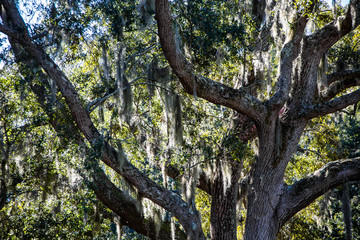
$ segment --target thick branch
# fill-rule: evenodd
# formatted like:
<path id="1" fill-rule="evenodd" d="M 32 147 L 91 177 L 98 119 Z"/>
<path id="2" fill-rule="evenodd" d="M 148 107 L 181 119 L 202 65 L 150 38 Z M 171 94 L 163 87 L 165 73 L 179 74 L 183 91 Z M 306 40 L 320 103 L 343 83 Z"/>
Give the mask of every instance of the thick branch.
<path id="1" fill-rule="evenodd" d="M 360 70 L 358 69 L 356 70 L 352 70 L 333 73 L 328 75 L 327 77 L 327 81 L 329 85 L 327 88 L 325 85 L 325 90 L 321 93 L 322 101 L 327 101 L 333 98 L 338 94 L 351 87 L 358 86 L 360 85 Z"/>
<path id="2" fill-rule="evenodd" d="M 156 18 L 158 25 L 158 33 L 163 51 L 171 67 L 186 91 L 190 94 L 203 98 L 213 103 L 229 107 L 246 115 L 253 119 L 255 122 L 265 118 L 266 109 L 261 102 L 241 89 L 237 90 L 223 84 L 216 82 L 204 77 L 195 75 L 192 64 L 189 63 L 177 47 L 177 45 L 174 34 L 168 0 L 155 0 L 156 8 Z"/>
<path id="3" fill-rule="evenodd" d="M 156 223 L 154 220 L 145 218 L 142 211 L 142 206 L 139 202 L 129 195 L 120 190 L 111 182 L 97 163 L 92 163 L 90 175 L 89 184 L 99 199 L 107 206 L 111 206 L 110 208 L 121 217 L 121 223 L 125 225 L 129 226 L 137 232 L 156 240 L 161 239 L 165 240 L 171 238 L 171 229 L 170 222 L 160 222 Z M 186 239 L 185 233 L 179 229 L 176 230 L 177 239 Z"/>
<path id="4" fill-rule="evenodd" d="M 324 53 L 336 43 L 340 39 L 347 34 L 356 28 L 360 23 L 360 0 L 352 0 L 349 5 L 348 10 L 345 16 L 341 16 L 337 18 L 333 21 L 326 25 L 321 29 L 315 32 L 307 38 L 307 42 L 311 47 L 310 51 L 320 51 Z"/>
<path id="5" fill-rule="evenodd" d="M 122 151 L 118 152 L 105 141 L 102 138 L 92 121 L 88 112 L 83 105 L 75 88 L 62 71 L 40 46 L 36 45 L 32 40 L 20 15 L 14 3 L 14 2 L 7 0 L 0 1 L 5 7 L 6 12 L 12 14 L 7 14 L 13 24 L 15 24 L 14 29 L 20 29 L 23 31 L 18 33 L 24 36 L 20 39 L 16 39 L 23 47 L 30 57 L 37 61 L 49 76 L 53 79 L 60 90 L 63 97 L 64 97 L 78 128 L 95 149 L 101 146 L 102 150 L 102 161 L 120 174 L 130 183 L 137 188 L 141 195 L 151 200 L 168 211 L 173 213 L 182 225 L 189 236 L 194 239 L 204 239 L 199 218 L 191 209 L 186 202 L 181 199 L 181 197 L 162 187 L 155 183 L 142 173 L 128 161 Z M 9 19 L 3 19 L 4 22 Z"/>
<path id="6" fill-rule="evenodd" d="M 338 72 L 337 72 L 327 75 L 327 80 L 328 84 L 334 83 L 335 82 L 341 80 L 353 79 L 360 78 L 360 69 L 356 69 L 354 70 L 349 70 Z"/>
<path id="7" fill-rule="evenodd" d="M 293 30 L 293 36 L 283 47 L 281 53 L 280 66 L 278 78 L 278 84 L 276 93 L 270 98 L 267 104 L 270 109 L 275 109 L 279 110 L 284 104 L 287 99 L 288 99 L 292 84 L 292 77 L 293 63 L 296 57 L 299 55 L 301 47 L 301 42 L 303 38 L 303 35 L 308 19 L 306 16 L 302 16 L 294 23 Z"/>
<path id="8" fill-rule="evenodd" d="M 283 224 L 298 212 L 307 206 L 324 193 L 333 188 L 346 182 L 354 181 L 360 179 L 360 158 L 341 160 L 329 163 L 322 168 L 290 186 L 288 186 L 282 198 L 282 204 L 279 210 L 280 223 Z"/>
<path id="9" fill-rule="evenodd" d="M 171 235 L 169 223 L 160 223 L 156 223 L 151 219 L 145 219 L 141 209 L 140 203 L 136 200 L 116 187 L 107 177 L 97 163 L 88 164 L 90 176 L 88 183 L 90 187 L 94 191 L 96 195 L 102 202 L 106 206 L 121 217 L 122 224 L 128 226 L 138 232 L 153 239 L 170 239 Z M 47 94 L 49 89 L 47 78 L 46 76 L 42 71 L 34 72 L 30 70 L 27 74 L 31 80 L 29 84 L 32 90 L 36 96 L 39 103 L 42 108 L 49 117 L 49 121 L 53 128 L 57 133 L 61 140 L 65 140 L 63 144 L 73 141 L 78 143 L 80 145 L 84 145 L 83 138 L 72 120 L 72 117 L 64 105 L 61 104 L 57 101 L 49 101 Z M 22 62 L 30 69 L 36 69 L 37 63 L 28 58 Z M 177 228 L 176 234 L 179 239 L 185 239 L 184 232 Z M 16 55 L 25 54 L 22 50 L 22 53 L 18 52 L 15 52 Z M 63 118 L 68 121 L 63 122 Z M 156 226 L 160 224 L 160 229 Z"/>
<path id="10" fill-rule="evenodd" d="M 327 102 L 318 104 L 317 105 L 307 106 L 302 109 L 302 111 L 299 111 L 299 117 L 301 118 L 310 119 L 336 112 L 347 107 L 348 106 L 358 103 L 360 100 L 360 89 L 346 95 L 339 97 Z"/>

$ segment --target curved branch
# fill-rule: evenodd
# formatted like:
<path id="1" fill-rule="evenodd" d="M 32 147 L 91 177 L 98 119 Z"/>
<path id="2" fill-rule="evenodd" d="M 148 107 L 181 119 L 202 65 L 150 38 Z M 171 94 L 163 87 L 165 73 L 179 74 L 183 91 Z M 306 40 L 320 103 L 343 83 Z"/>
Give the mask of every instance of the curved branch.
<path id="1" fill-rule="evenodd" d="M 321 94 L 322 101 L 327 101 L 333 98 L 338 94 L 347 89 L 351 87 L 358 86 L 360 85 L 360 71 L 358 68 L 357 70 L 353 70 L 338 72 L 327 75 L 327 81 L 329 85 L 328 87 L 324 86 L 326 88 L 325 89 Z"/>
<path id="2" fill-rule="evenodd" d="M 89 187 L 93 190 L 96 195 L 102 202 L 106 206 L 121 217 L 122 224 L 128 226 L 138 232 L 153 239 L 171 239 L 171 233 L 169 223 L 165 222 L 160 223 L 160 229 L 153 219 L 145 219 L 141 209 L 141 205 L 133 198 L 116 187 L 104 173 L 96 162 L 92 164 L 88 164 L 89 170 L 86 172 L 91 175 L 87 180 Z M 84 140 L 73 121 L 72 122 L 72 117 L 64 105 L 60 104 L 55 100 L 55 104 L 47 99 L 46 94 L 48 91 L 46 85 L 48 85 L 47 76 L 41 71 L 35 73 L 29 78 L 34 80 L 29 82 L 29 84 L 43 110 L 49 117 L 49 122 L 61 140 L 67 139 L 62 144 L 66 144 L 72 141 L 80 145 L 85 145 Z M 25 58 L 23 62 L 29 69 L 36 69 L 37 64 L 31 58 Z M 176 234 L 179 239 L 186 239 L 185 234 L 181 229 L 176 229 Z M 64 126 L 61 119 L 62 118 L 69 120 Z M 15 47 L 15 54 L 18 55 L 23 54 L 26 52 L 18 53 Z M 31 70 L 27 72 L 33 73 Z"/>
<path id="3" fill-rule="evenodd" d="M 360 158 L 354 158 L 352 159 L 346 159 L 328 163 L 322 168 L 318 170 L 292 185 L 287 187 L 281 201 L 281 206 L 278 213 L 282 225 L 298 212 L 307 206 L 324 193 L 333 188 L 346 182 L 354 181 L 360 179 Z"/>
<path id="4" fill-rule="evenodd" d="M 204 77 L 195 75 L 192 64 L 188 62 L 178 48 L 176 42 L 172 25 L 172 20 L 170 12 L 168 0 L 155 0 L 155 7 L 156 17 L 158 28 L 158 32 L 163 52 L 171 67 L 186 91 L 190 94 L 203 98 L 210 102 L 228 107 L 247 115 L 255 121 L 258 121 L 265 118 L 266 114 L 266 109 L 262 102 L 247 93 L 241 89 L 238 90 Z"/>
<path id="5" fill-rule="evenodd" d="M 341 16 L 337 18 L 309 36 L 306 39 L 310 47 L 311 45 L 310 51 L 316 51 L 316 52 L 320 51 L 324 53 L 336 43 L 340 39 L 347 34 L 355 29 L 360 23 L 360 0 L 352 0 L 349 5 L 348 10 L 345 16 Z"/>
<path id="6" fill-rule="evenodd" d="M 122 191 L 111 182 L 103 171 L 96 162 L 91 164 L 90 177 L 88 184 L 102 203 L 121 217 L 121 223 L 132 228 L 137 232 L 153 239 L 171 239 L 171 229 L 170 222 L 162 222 L 156 223 L 154 220 L 145 218 L 143 213 L 141 204 L 131 196 Z M 186 239 L 185 233 L 179 229 L 177 229 L 176 234 L 177 239 Z"/>
<path id="7" fill-rule="evenodd" d="M 359 89 L 350 93 L 327 102 L 314 105 L 310 106 L 306 106 L 300 111 L 298 116 L 301 118 L 310 119 L 318 117 L 338 111 L 347 107 L 348 106 L 358 103 L 360 100 L 360 89 Z"/>
<path id="8" fill-rule="evenodd" d="M 360 69 L 356 69 L 354 70 L 348 70 L 332 73 L 333 74 L 328 74 L 327 77 L 328 84 L 334 83 L 335 82 L 341 80 L 351 79 L 360 78 Z"/>
<path id="9" fill-rule="evenodd" d="M 139 191 L 139 194 L 149 199 L 173 214 L 179 221 L 184 228 L 190 238 L 195 239 L 204 239 L 203 230 L 202 232 L 200 219 L 190 206 L 177 195 L 155 183 L 129 162 L 122 151 L 117 152 L 109 143 L 103 140 L 101 135 L 93 123 L 88 112 L 82 104 L 80 97 L 74 86 L 69 80 L 64 73 L 42 48 L 33 42 L 27 30 L 24 22 L 13 1 L 5 0 L 0 1 L 4 5 L 6 13 L 12 13 L 7 15 L 8 19 L 3 17 L 3 21 L 8 21 L 15 25 L 13 29 L 19 29 L 23 32 L 19 32 L 23 37 L 16 40 L 25 50 L 29 58 L 35 60 L 56 83 L 70 110 L 72 116 L 75 121 L 78 128 L 95 149 L 101 146 L 102 150 L 102 161 L 122 176 Z"/>

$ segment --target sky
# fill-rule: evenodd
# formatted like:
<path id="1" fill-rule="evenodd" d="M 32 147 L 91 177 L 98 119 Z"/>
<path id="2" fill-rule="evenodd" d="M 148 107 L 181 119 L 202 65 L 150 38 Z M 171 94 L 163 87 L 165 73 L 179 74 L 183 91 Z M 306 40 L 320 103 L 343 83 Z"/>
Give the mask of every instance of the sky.
<path id="1" fill-rule="evenodd" d="M 344 6 L 345 5 L 349 3 L 349 0 L 337 0 L 337 2 L 340 2 L 340 5 Z M 326 1 L 331 7 L 332 3 L 332 0 L 326 0 Z"/>

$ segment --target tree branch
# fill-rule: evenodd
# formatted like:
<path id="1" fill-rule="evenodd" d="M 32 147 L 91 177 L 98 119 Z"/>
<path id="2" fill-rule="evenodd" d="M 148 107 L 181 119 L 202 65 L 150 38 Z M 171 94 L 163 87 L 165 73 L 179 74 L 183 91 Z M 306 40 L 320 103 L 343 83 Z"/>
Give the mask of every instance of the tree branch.
<path id="1" fill-rule="evenodd" d="M 198 181 L 197 179 L 196 187 L 204 191 L 210 195 L 211 195 L 211 181 L 207 175 L 204 171 L 201 171 L 199 174 Z M 179 179 L 182 175 L 179 169 L 175 166 L 171 164 L 167 164 L 165 167 L 166 175 L 176 180 L 180 180 Z M 161 168 L 162 167 L 158 165 L 157 167 Z"/>
<path id="2" fill-rule="evenodd" d="M 324 193 L 333 188 L 346 182 L 354 181 L 360 179 L 360 158 L 354 158 L 352 159 L 346 159 L 328 163 L 322 168 L 318 170 L 292 185 L 287 187 L 281 201 L 279 212 L 280 223 L 283 224 L 298 212 L 307 206 Z"/>
<path id="3" fill-rule="evenodd" d="M 18 33 L 24 37 L 17 40 L 29 55 L 28 57 L 34 59 L 56 83 L 69 108 L 78 128 L 95 149 L 102 148 L 102 161 L 122 176 L 139 191 L 139 194 L 149 199 L 173 214 L 179 221 L 184 228 L 190 238 L 197 239 L 204 239 L 200 220 L 196 214 L 186 202 L 181 199 L 181 197 L 158 185 L 142 173 L 129 162 L 122 151 L 118 152 L 107 142 L 103 138 L 91 120 L 89 113 L 83 105 L 75 88 L 64 73 L 42 48 L 33 42 L 27 30 L 24 22 L 13 1 L 7 0 L 1 0 L 9 19 L 3 19 L 3 21 L 10 21 L 15 25 L 13 29 L 20 29 L 23 31 Z"/>
<path id="4" fill-rule="evenodd" d="M 203 98 L 210 102 L 228 107 L 240 112 L 248 116 L 257 122 L 260 120 L 265 118 L 266 112 L 265 106 L 256 98 L 246 93 L 247 92 L 239 88 L 238 90 L 204 77 L 195 75 L 192 64 L 188 62 L 184 56 L 177 47 L 174 32 L 172 26 L 173 25 L 168 0 L 155 0 L 155 6 L 156 18 L 158 25 L 158 32 L 162 48 L 165 56 L 174 72 L 185 89 L 189 94 Z"/>
<path id="5" fill-rule="evenodd" d="M 337 72 L 330 74 L 327 75 L 327 79 L 329 85 L 330 84 L 340 80 L 353 79 L 360 78 L 360 69 L 357 69 L 353 70 L 348 70 Z"/>
<path id="6" fill-rule="evenodd" d="M 102 202 L 106 206 L 121 217 L 122 224 L 128 226 L 138 232 L 153 239 L 170 239 L 171 235 L 169 223 L 164 222 L 156 223 L 151 219 L 145 219 L 141 209 L 141 204 L 136 200 L 116 187 L 107 177 L 96 161 L 92 164 L 88 164 L 88 169 L 87 173 L 91 175 L 87 180 L 88 185 Z M 81 134 L 72 120 L 72 117 L 63 104 L 53 104 L 53 101 L 49 101 L 46 96 L 48 85 L 47 77 L 42 71 L 34 72 L 31 70 L 36 69 L 37 63 L 32 59 L 26 58 L 23 62 L 30 70 L 27 72 L 34 75 L 28 75 L 31 80 L 29 84 L 44 112 L 48 115 L 50 124 L 56 132 L 61 140 L 67 139 L 62 144 L 66 144 L 72 141 L 76 142 L 80 145 L 85 145 Z M 185 239 L 185 233 L 181 230 L 177 228 L 176 234 L 179 239 Z M 24 50 L 20 53 L 15 49 L 15 55 L 25 54 Z M 62 122 L 61 117 L 68 120 L 64 126 Z"/>
<path id="7" fill-rule="evenodd" d="M 17 39 L 21 37 L 16 31 L 14 31 L 11 29 L 2 24 L 0 24 L 0 32 L 1 32 L 10 37 L 15 38 Z"/>
<path id="8" fill-rule="evenodd" d="M 347 107 L 348 106 L 358 103 L 360 100 L 360 89 L 359 89 L 350 93 L 327 102 L 318 104 L 317 105 L 305 106 L 299 113 L 298 117 L 308 119 L 310 119 L 325 115 L 332 113 L 333 113 Z"/>
<path id="9" fill-rule="evenodd" d="M 348 10 L 345 16 L 341 16 L 337 18 L 323 27 L 306 38 L 307 43 L 308 41 L 308 46 L 312 46 L 308 50 L 317 52 L 320 50 L 324 53 L 336 43 L 340 39 L 347 34 L 356 28 L 360 23 L 360 0 L 351 0 L 349 5 Z"/>
<path id="10" fill-rule="evenodd" d="M 100 105 L 107 100 L 107 99 L 116 94 L 121 90 L 118 89 L 114 91 L 113 92 L 108 94 L 105 96 L 94 100 L 89 103 L 86 108 L 88 110 L 86 111 L 92 112 L 94 110 Z"/>
<path id="11" fill-rule="evenodd" d="M 91 166 L 89 184 L 97 196 L 106 206 L 110 206 L 113 211 L 121 217 L 121 223 L 130 227 L 139 233 L 156 240 L 161 239 L 165 240 L 171 238 L 171 229 L 170 222 L 163 222 L 163 221 L 156 223 L 154 220 L 145 218 L 142 209 L 141 203 L 140 203 L 132 197 L 119 189 L 110 181 L 102 169 L 101 169 L 95 161 Z M 176 239 L 186 239 L 185 233 L 181 230 L 177 228 L 176 235 Z"/>
<path id="12" fill-rule="evenodd" d="M 278 112 L 288 98 L 292 85 L 292 75 L 293 63 L 296 57 L 299 55 L 301 47 L 301 41 L 303 40 L 303 36 L 308 18 L 307 16 L 302 16 L 294 22 L 293 31 L 293 37 L 286 43 L 284 45 L 281 52 L 280 65 L 279 73 L 278 78 L 278 84 L 276 93 L 267 101 L 267 106 L 271 109 L 277 108 Z M 311 9 L 313 8 L 314 2 L 310 8 Z"/>
<path id="13" fill-rule="evenodd" d="M 329 85 L 328 87 L 324 86 L 325 88 L 321 93 L 321 97 L 323 102 L 328 101 L 333 98 L 338 94 L 347 89 L 351 87 L 358 86 L 360 85 L 360 69 L 356 69 L 358 70 L 353 70 L 338 72 L 327 75 L 327 81 Z"/>

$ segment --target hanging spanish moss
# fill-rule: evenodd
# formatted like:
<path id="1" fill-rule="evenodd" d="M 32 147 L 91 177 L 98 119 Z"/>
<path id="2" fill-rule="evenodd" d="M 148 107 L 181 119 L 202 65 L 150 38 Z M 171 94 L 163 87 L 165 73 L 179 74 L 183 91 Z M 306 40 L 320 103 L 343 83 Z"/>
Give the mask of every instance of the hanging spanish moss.
<path id="1" fill-rule="evenodd" d="M 230 188 L 232 183 L 232 169 L 230 165 L 223 161 L 220 161 L 221 173 L 223 177 L 223 194 L 225 195 L 228 188 Z"/>
<path id="2" fill-rule="evenodd" d="M 195 212 L 195 196 L 196 184 L 198 180 L 199 176 L 199 164 L 197 164 L 198 160 L 198 155 L 194 154 L 191 158 L 187 159 L 188 163 L 188 165 L 185 173 L 182 179 L 181 189 L 182 191 L 182 195 L 184 199 L 193 209 Z"/>
<path id="3" fill-rule="evenodd" d="M 153 60 L 149 65 L 147 71 L 147 76 L 146 80 L 148 93 L 149 93 L 150 99 L 154 96 L 155 86 L 154 84 L 156 81 L 154 74 L 154 72 L 157 66 L 157 64 L 155 60 Z"/>
<path id="4" fill-rule="evenodd" d="M 103 76 L 104 81 L 105 79 L 105 85 L 109 85 L 110 79 L 110 68 L 108 63 L 107 50 L 107 43 L 104 41 L 101 42 L 102 58 Z"/>
<path id="5" fill-rule="evenodd" d="M 120 139 L 117 143 L 117 154 L 119 165 L 120 163 L 119 169 L 123 169 L 122 168 L 126 160 L 126 157 L 125 152 L 123 148 Z"/>
<path id="6" fill-rule="evenodd" d="M 120 117 L 124 121 L 131 127 L 132 123 L 131 124 L 132 110 L 132 96 L 131 87 L 124 73 L 124 59 L 126 50 L 125 47 L 120 44 L 118 52 L 117 67 L 117 82 L 119 91 L 118 96 L 118 103 L 120 107 L 119 112 Z"/>
<path id="7" fill-rule="evenodd" d="M 326 89 L 327 91 L 329 85 L 327 81 L 327 76 L 326 76 L 328 68 L 328 65 L 327 54 L 324 54 L 324 55 L 321 60 L 318 69 L 318 87 L 321 93 L 322 92 L 326 92 Z"/>
<path id="8" fill-rule="evenodd" d="M 149 64 L 147 71 L 147 81 L 146 79 L 148 92 L 151 99 L 154 95 L 154 92 L 156 84 L 158 84 L 164 86 L 171 80 L 170 71 L 168 66 L 163 68 L 159 67 L 156 59 Z"/>
<path id="9" fill-rule="evenodd" d="M 161 168 L 162 172 L 163 182 L 163 186 L 166 188 L 168 188 L 168 178 L 166 172 L 166 167 L 167 163 L 165 161 L 162 165 L 162 170 Z"/>
<path id="10" fill-rule="evenodd" d="M 77 188 L 81 181 L 81 177 L 75 169 L 70 166 L 68 166 L 67 171 L 67 176 L 69 180 L 70 187 L 73 189 L 77 189 Z"/>
<path id="11" fill-rule="evenodd" d="M 155 11 L 155 0 L 141 0 L 139 5 L 138 6 L 138 10 L 140 14 L 140 21 L 144 28 L 146 28 L 151 25 Z"/>
<path id="12" fill-rule="evenodd" d="M 159 147 L 159 135 L 158 137 L 156 133 L 155 135 L 153 131 L 146 133 L 146 140 L 145 145 L 147 156 L 149 160 L 150 166 L 152 166 L 153 167 L 155 162 L 155 158 L 158 153 Z"/>
<path id="13" fill-rule="evenodd" d="M 170 240 L 176 240 L 175 236 L 175 232 L 176 228 L 175 227 L 175 222 L 174 218 L 171 218 L 171 237 L 172 239 Z"/>
<path id="14" fill-rule="evenodd" d="M 157 205 L 151 201 L 145 198 L 141 201 L 143 216 L 144 214 L 144 218 L 152 219 L 155 225 L 156 236 L 160 232 L 162 220 L 165 212 L 164 211 L 164 210 Z"/>
<path id="15" fill-rule="evenodd" d="M 114 217 L 113 221 L 116 225 L 117 240 L 121 240 L 122 232 L 122 226 L 120 216 L 116 214 Z"/>
<path id="16" fill-rule="evenodd" d="M 165 102 L 165 106 L 167 122 L 167 127 L 169 139 L 169 147 L 171 148 L 177 145 L 181 145 L 183 140 L 183 136 L 182 115 L 181 104 L 180 99 L 178 95 L 172 93 L 164 92 Z"/>

